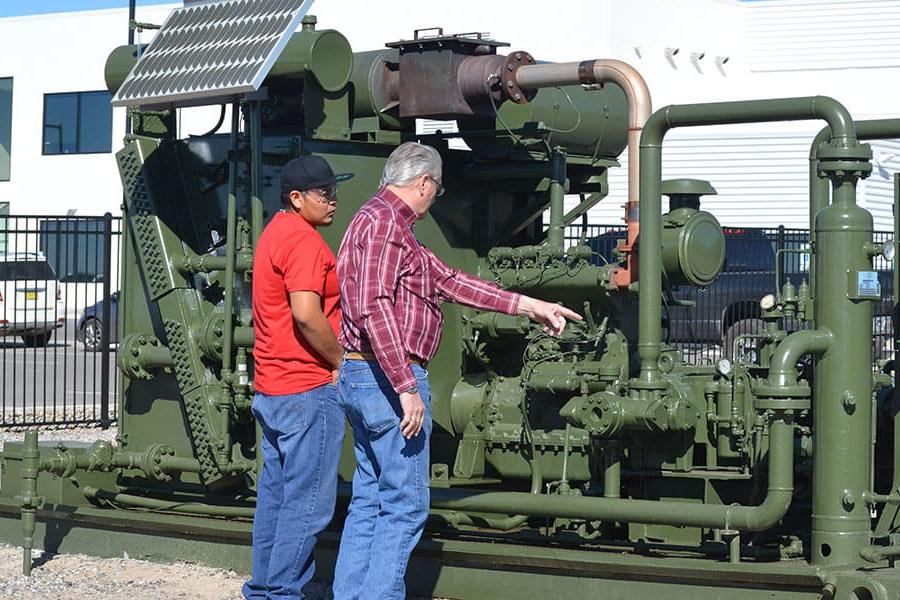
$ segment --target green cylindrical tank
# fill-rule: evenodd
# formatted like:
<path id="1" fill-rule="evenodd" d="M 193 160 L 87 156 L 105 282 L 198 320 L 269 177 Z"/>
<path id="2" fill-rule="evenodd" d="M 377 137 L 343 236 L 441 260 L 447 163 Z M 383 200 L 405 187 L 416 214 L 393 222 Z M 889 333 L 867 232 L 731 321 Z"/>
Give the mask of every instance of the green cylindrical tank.
<path id="1" fill-rule="evenodd" d="M 106 61 L 104 71 L 105 80 L 108 90 L 111 94 L 115 94 L 137 61 L 139 54 L 147 45 L 125 45 L 116 48 L 111 52 Z"/>
<path id="2" fill-rule="evenodd" d="M 814 385 L 813 420 L 815 429 L 813 452 L 812 559 L 815 564 L 841 565 L 860 563 L 859 551 L 870 543 L 870 513 L 862 497 L 870 483 L 870 457 L 872 438 L 872 303 L 863 297 L 874 270 L 864 246 L 872 241 L 873 223 L 871 214 L 855 204 L 855 181 L 840 178 L 833 185 L 833 204 L 819 211 L 815 220 L 817 272 L 815 294 L 816 325 L 834 335 L 834 351 L 825 353 L 818 361 Z"/>
<path id="3" fill-rule="evenodd" d="M 394 129 L 401 129 L 401 122 L 395 110 L 390 110 L 397 104 L 399 92 L 399 72 L 397 68 L 400 53 L 396 48 L 355 53 L 350 81 L 352 86 L 351 106 L 354 118 L 378 117 L 383 128 Z"/>
<path id="4" fill-rule="evenodd" d="M 270 71 L 268 76 L 299 76 L 305 74 L 312 76 L 325 91 L 332 92 L 339 91 L 348 83 L 353 66 L 353 54 L 350 44 L 342 34 L 334 30 L 315 30 L 316 18 L 312 15 L 303 18 L 302 30 L 294 33 Z"/>
<path id="5" fill-rule="evenodd" d="M 499 118 L 496 125 L 497 130 L 529 128 L 538 124 L 552 130 L 548 140 L 551 145 L 561 147 L 566 154 L 599 158 L 617 158 L 627 145 L 628 106 L 624 91 L 616 85 L 609 84 L 600 89 L 585 89 L 581 86 L 569 86 L 540 89 L 534 99 L 526 104 L 504 103 L 498 107 Z M 499 142 L 495 139 L 464 135 L 466 131 L 482 129 L 483 123 L 459 121 L 459 127 L 467 144 L 475 150 L 487 144 L 494 146 Z M 513 143 L 512 139 L 504 138 L 507 144 Z"/>

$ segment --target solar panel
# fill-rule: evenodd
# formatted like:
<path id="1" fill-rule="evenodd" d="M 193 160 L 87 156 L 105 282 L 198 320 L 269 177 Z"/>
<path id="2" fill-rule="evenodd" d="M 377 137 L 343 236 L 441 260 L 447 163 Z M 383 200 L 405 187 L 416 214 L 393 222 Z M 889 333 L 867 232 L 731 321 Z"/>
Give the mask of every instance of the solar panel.
<path id="1" fill-rule="evenodd" d="M 112 101 L 113 106 L 139 106 L 147 108 L 221 103 L 257 90 L 314 0 L 227 0 L 187 6 L 173 10 L 120 87 Z"/>

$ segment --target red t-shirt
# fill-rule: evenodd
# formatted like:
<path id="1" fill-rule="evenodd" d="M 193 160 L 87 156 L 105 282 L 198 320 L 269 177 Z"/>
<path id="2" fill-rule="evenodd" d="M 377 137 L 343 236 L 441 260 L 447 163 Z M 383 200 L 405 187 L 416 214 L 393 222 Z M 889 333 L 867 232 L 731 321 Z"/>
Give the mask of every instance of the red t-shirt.
<path id="1" fill-rule="evenodd" d="M 341 317 L 335 256 L 318 232 L 300 215 L 283 211 L 276 214 L 261 234 L 254 258 L 252 290 L 253 319 L 255 334 L 254 357 L 255 361 L 254 386 L 257 391 L 270 395 L 279 395 L 300 393 L 331 382 L 331 367 L 303 337 L 291 313 L 289 292 L 310 291 L 320 295 L 324 314 L 336 335 L 339 330 Z"/>

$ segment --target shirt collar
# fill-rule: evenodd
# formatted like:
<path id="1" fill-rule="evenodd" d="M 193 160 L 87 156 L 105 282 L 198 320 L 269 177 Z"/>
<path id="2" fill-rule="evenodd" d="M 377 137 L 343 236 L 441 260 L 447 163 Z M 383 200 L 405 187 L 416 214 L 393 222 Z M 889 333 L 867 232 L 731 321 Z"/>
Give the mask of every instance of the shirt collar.
<path id="1" fill-rule="evenodd" d="M 283 214 L 288 215 L 288 218 L 294 218 L 302 224 L 301 227 L 305 226 L 305 228 L 315 231 L 316 229 L 313 225 L 308 222 L 303 216 L 293 211 L 285 209 L 280 209 L 279 213 Z"/>
<path id="2" fill-rule="evenodd" d="M 417 221 L 418 217 L 416 213 L 400 198 L 386 187 L 382 187 L 377 194 L 377 195 L 397 212 L 401 219 L 406 225 L 411 226 Z"/>

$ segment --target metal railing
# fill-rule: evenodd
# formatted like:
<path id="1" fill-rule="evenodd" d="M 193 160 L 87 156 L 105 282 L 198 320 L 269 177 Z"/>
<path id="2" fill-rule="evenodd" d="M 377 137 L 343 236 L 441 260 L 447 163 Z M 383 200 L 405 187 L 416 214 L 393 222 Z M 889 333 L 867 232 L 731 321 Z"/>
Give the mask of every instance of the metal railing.
<path id="1" fill-rule="evenodd" d="M 663 339 L 681 350 L 685 362 L 692 364 L 711 363 L 723 356 L 731 356 L 734 342 L 742 336 L 760 333 L 764 325 L 760 318 L 759 300 L 766 294 L 775 294 L 789 281 L 798 294 L 804 282 L 809 283 L 809 233 L 807 229 L 725 227 L 726 255 L 723 271 L 714 282 L 705 288 L 664 285 Z M 874 268 L 878 271 L 883 301 L 875 304 L 874 332 L 875 359 L 889 358 L 893 351 L 892 318 L 892 266 L 879 256 L 875 258 Z M 584 243 L 593 248 L 597 264 L 615 261 L 618 242 L 625 239 L 626 231 L 623 225 L 581 224 L 570 226 L 567 231 L 567 244 Z M 796 318 L 785 317 L 782 326 L 789 331 L 802 328 L 803 324 Z M 890 232 L 875 232 L 875 241 L 880 242 L 892 238 Z"/>
<path id="2" fill-rule="evenodd" d="M 116 418 L 115 357 L 118 321 L 117 309 L 120 247 L 122 220 L 108 214 L 101 216 L 76 216 L 0 215 L 0 414 L 0 427 L 46 425 L 99 424 L 106 429 Z"/>

